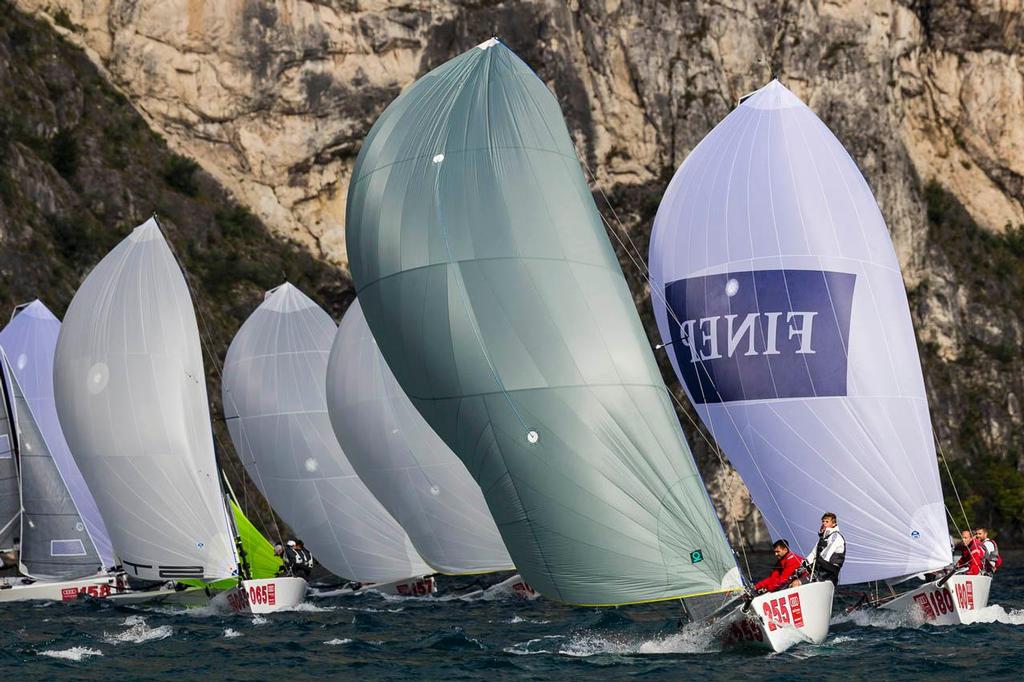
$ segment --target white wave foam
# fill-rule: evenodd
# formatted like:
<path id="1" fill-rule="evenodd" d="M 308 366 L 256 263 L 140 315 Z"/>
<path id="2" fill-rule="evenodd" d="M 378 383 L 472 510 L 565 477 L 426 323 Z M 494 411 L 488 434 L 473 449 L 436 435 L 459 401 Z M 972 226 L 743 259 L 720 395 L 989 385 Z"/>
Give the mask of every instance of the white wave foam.
<path id="1" fill-rule="evenodd" d="M 398 613 L 404 611 L 404 607 L 394 608 L 395 609 L 387 608 L 379 609 L 371 607 L 343 607 L 345 610 L 370 613 Z"/>
<path id="2" fill-rule="evenodd" d="M 269 622 L 264 616 L 257 614 L 253 616 L 252 621 L 251 621 L 253 625 L 258 626 L 263 625 Z"/>
<path id="3" fill-rule="evenodd" d="M 505 653 L 517 655 L 527 655 L 550 654 L 555 652 L 548 649 L 540 649 L 534 650 L 529 648 L 532 644 L 546 640 L 559 639 L 564 639 L 564 635 L 549 635 L 538 638 L 531 639 L 525 642 L 518 643 L 503 649 Z"/>
<path id="4" fill-rule="evenodd" d="M 340 639 L 336 638 L 331 640 L 323 642 L 325 645 L 334 646 L 347 644 L 353 641 L 348 638 Z"/>
<path id="5" fill-rule="evenodd" d="M 522 623 L 537 624 L 548 624 L 552 621 L 548 620 L 538 620 L 526 618 L 522 617 L 518 615 L 514 615 L 511 619 L 500 621 L 508 624 L 518 624 Z"/>
<path id="6" fill-rule="evenodd" d="M 103 641 L 109 644 L 131 643 L 140 644 L 145 642 L 161 640 L 171 636 L 174 632 L 170 626 L 162 625 L 152 629 L 141 615 L 131 615 L 121 624 L 129 628 L 122 633 L 110 634 L 104 632 Z"/>
<path id="7" fill-rule="evenodd" d="M 224 638 L 236 638 L 241 636 L 241 633 L 231 628 L 227 628 L 224 632 Z"/>
<path id="8" fill-rule="evenodd" d="M 843 644 L 851 642 L 858 641 L 856 637 L 841 635 L 834 637 L 826 640 L 825 644 L 830 645 L 834 645 Z"/>
<path id="9" fill-rule="evenodd" d="M 916 627 L 915 623 L 909 620 L 907 613 L 880 609 L 860 609 L 848 614 L 840 614 L 832 618 L 830 622 L 833 625 L 848 623 L 864 627 L 872 627 L 889 630 L 907 627 Z"/>
<path id="10" fill-rule="evenodd" d="M 103 656 L 102 652 L 96 649 L 84 647 L 74 647 L 64 650 L 43 650 L 39 655 L 60 659 L 78 662 L 86 658 L 96 656 Z"/>
<path id="11" fill-rule="evenodd" d="M 981 623 L 1000 623 L 1012 625 L 1024 625 L 1024 609 L 1013 609 L 1008 612 L 1005 608 L 997 604 L 990 605 L 979 611 L 976 622 Z"/>

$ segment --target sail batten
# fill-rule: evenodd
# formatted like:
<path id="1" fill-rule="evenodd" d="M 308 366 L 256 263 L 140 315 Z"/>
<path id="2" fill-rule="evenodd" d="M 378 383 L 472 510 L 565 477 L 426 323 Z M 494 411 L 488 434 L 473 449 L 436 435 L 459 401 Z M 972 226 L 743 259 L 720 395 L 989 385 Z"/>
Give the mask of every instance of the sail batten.
<path id="1" fill-rule="evenodd" d="M 524 578 L 545 596 L 577 604 L 614 604 L 651 601 L 738 587 L 737 567 L 687 446 L 620 269 L 587 186 L 555 97 L 530 69 L 499 41 L 482 50 L 474 48 L 431 72 L 409 87 L 377 120 L 361 150 L 349 189 L 346 233 L 351 268 L 362 310 L 382 355 L 413 405 L 477 480 L 510 555 Z"/>
<path id="2" fill-rule="evenodd" d="M 829 129 L 785 87 L 775 81 L 746 99 L 695 148 L 672 180 L 656 216 L 649 257 L 655 316 L 670 359 L 698 415 L 744 479 L 774 538 L 785 537 L 800 554 L 813 549 L 822 512 L 837 512 L 848 548 L 842 583 L 876 580 L 932 569 L 951 560 L 926 394 L 899 264 L 880 211 L 855 163 Z"/>
<path id="3" fill-rule="evenodd" d="M 360 479 L 334 435 L 328 415 L 326 383 L 329 353 L 337 328 L 325 311 L 288 282 L 268 292 L 263 302 L 244 323 L 229 347 L 224 367 L 223 394 L 229 432 L 244 466 L 280 517 L 299 534 L 318 561 L 336 575 L 362 582 L 389 582 L 433 573 L 414 549 L 404 530 Z"/>
<path id="4" fill-rule="evenodd" d="M 136 228 L 92 270 L 70 303 L 57 344 L 54 381 L 57 408 L 68 442 L 111 533 L 112 543 L 128 574 L 148 580 L 175 578 L 226 578 L 238 573 L 233 538 L 227 519 L 214 452 L 198 327 L 187 284 L 154 219 Z"/>

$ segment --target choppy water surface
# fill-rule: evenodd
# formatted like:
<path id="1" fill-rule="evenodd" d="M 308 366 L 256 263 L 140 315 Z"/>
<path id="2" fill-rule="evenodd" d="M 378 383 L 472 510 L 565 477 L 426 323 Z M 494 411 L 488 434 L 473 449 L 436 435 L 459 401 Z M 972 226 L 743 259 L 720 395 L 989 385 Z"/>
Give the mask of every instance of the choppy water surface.
<path id="1" fill-rule="evenodd" d="M 297 680 L 327 675 L 376 679 L 466 679 L 481 678 L 630 677 L 696 679 L 707 677 L 812 678 L 841 674 L 850 679 L 909 677 L 940 679 L 1018 679 L 1024 659 L 1024 552 L 1007 555 L 1007 567 L 994 584 L 985 623 L 955 627 L 913 626 L 876 613 L 834 617 L 830 638 L 821 646 L 802 645 L 778 655 L 720 650 L 697 631 L 681 634 L 676 630 L 677 607 L 662 604 L 612 609 L 571 608 L 541 600 L 533 603 L 442 598 L 385 598 L 377 595 L 309 601 L 294 611 L 262 617 L 225 615 L 206 609 L 178 610 L 165 607 L 127 608 L 98 603 L 0 605 L 0 669 L 26 681 L 64 676 L 80 679 L 195 679 L 200 677 Z M 442 579 L 441 590 L 466 580 Z"/>

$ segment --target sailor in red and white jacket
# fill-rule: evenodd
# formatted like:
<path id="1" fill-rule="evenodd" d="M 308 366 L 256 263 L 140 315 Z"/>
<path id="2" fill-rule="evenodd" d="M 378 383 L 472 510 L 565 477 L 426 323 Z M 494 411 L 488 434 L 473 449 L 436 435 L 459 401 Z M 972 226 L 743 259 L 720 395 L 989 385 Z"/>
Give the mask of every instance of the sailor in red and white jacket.
<path id="1" fill-rule="evenodd" d="M 993 574 L 1002 566 L 1002 560 L 996 542 L 988 537 L 986 528 L 980 527 L 975 529 L 975 537 L 980 543 L 983 553 L 982 566 L 984 571 L 988 574 Z"/>
<path id="2" fill-rule="evenodd" d="M 787 588 L 796 577 L 795 574 L 802 564 L 803 560 L 800 556 L 790 550 L 786 540 L 780 539 L 773 544 L 773 550 L 777 559 L 774 569 L 768 576 L 755 584 L 755 590 L 759 593 L 770 592 Z"/>

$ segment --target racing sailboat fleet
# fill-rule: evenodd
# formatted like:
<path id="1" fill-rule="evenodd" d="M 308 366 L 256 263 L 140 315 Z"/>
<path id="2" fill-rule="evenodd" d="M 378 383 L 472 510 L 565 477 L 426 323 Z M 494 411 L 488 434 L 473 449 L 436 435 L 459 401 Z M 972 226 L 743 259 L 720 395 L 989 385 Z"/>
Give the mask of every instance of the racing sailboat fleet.
<path id="1" fill-rule="evenodd" d="M 755 597 L 747 586 L 698 471 L 554 96 L 526 64 L 493 38 L 420 77 L 383 112 L 368 134 L 353 171 L 347 209 L 348 256 L 358 296 L 339 326 L 311 299 L 287 282 L 269 292 L 235 337 L 226 357 L 222 389 L 228 428 L 239 457 L 262 493 L 329 571 L 355 581 L 343 594 L 367 587 L 400 594 L 430 594 L 435 573 L 459 575 L 519 570 L 508 582 L 564 603 L 595 607 L 677 600 L 695 622 L 710 622 L 724 643 L 750 643 L 780 651 L 800 642 L 821 643 L 828 634 L 835 586 L 822 580 Z M 942 574 L 952 560 L 926 395 L 899 264 L 878 206 L 852 158 L 815 114 L 777 80 L 747 97 L 691 152 L 666 191 L 655 222 L 648 259 L 652 301 L 663 345 L 696 413 L 746 483 L 774 538 L 785 538 L 803 555 L 814 549 L 821 512 L 837 513 L 848 548 L 839 584 L 888 581 L 890 594 L 870 604 L 938 623 L 971 622 L 987 602 L 990 577 Z M 152 594 L 181 592 L 166 580 L 237 581 L 220 599 L 236 610 L 268 612 L 293 606 L 307 596 L 306 580 L 288 575 L 254 579 L 241 556 L 214 454 L 198 328 L 187 285 L 154 219 L 138 227 L 94 268 L 71 302 L 56 350 L 53 385 L 63 433 L 97 512 L 85 515 L 61 498 L 75 530 L 39 534 L 108 581 L 115 556 L 127 578 L 161 585 Z M 0 545 L 10 544 L 15 516 L 21 518 L 22 573 L 61 581 L 70 573 L 41 571 L 26 532 L 32 476 L 63 475 L 6 357 L 0 355 L 4 406 L 0 434 Z M 915 578 L 924 583 L 899 596 L 893 586 Z"/>

